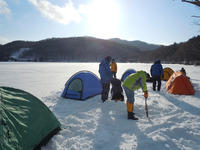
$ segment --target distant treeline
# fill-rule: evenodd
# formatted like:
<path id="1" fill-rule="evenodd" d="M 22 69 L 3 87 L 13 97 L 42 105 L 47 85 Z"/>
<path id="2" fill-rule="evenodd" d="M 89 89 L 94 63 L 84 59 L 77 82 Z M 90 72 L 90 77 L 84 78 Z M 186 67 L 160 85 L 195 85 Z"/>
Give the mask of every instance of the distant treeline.
<path id="1" fill-rule="evenodd" d="M 200 35 L 180 44 L 175 43 L 169 46 L 165 46 L 150 44 L 143 42 L 139 41 L 135 42 L 131 41 L 131 42 L 118 39 L 104 40 L 91 37 L 81 37 L 59 38 L 55 38 L 47 39 L 39 41 L 14 41 L 4 45 L 0 45 L 0 61 L 26 61 L 61 62 L 99 62 L 105 57 L 109 55 L 114 58 L 119 62 L 152 62 L 158 58 L 165 62 L 172 63 L 183 63 L 192 64 L 197 63 L 200 59 Z"/>

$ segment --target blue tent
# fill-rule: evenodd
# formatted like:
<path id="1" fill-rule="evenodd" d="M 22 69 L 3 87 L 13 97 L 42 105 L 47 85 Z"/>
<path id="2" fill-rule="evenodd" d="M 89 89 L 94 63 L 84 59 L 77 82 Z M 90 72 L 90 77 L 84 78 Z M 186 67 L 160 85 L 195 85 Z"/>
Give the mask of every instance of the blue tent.
<path id="1" fill-rule="evenodd" d="M 89 71 L 81 71 L 76 73 L 66 82 L 65 87 L 65 88 L 61 96 L 65 98 L 81 100 L 85 100 L 92 97 L 97 95 L 101 93 L 102 91 L 102 85 L 99 78 L 93 73 Z"/>
<path id="2" fill-rule="evenodd" d="M 128 77 L 130 74 L 135 73 L 136 73 L 136 70 L 132 69 L 127 69 L 123 74 L 121 78 L 121 82 L 123 82 L 127 76 Z"/>

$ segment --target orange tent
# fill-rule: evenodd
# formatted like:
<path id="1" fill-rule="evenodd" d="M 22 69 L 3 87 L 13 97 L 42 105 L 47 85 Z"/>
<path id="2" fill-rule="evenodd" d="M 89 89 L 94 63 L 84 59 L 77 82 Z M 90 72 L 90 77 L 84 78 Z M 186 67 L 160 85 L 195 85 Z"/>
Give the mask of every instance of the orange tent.
<path id="1" fill-rule="evenodd" d="M 185 95 L 192 95 L 194 94 L 194 90 L 192 85 L 190 81 L 186 75 L 181 72 L 174 72 L 171 76 L 167 82 L 165 86 L 167 91 L 172 94 Z"/>
<path id="2" fill-rule="evenodd" d="M 167 81 L 174 72 L 172 69 L 167 67 L 168 68 L 165 68 L 163 69 L 164 77 L 161 79 Z"/>

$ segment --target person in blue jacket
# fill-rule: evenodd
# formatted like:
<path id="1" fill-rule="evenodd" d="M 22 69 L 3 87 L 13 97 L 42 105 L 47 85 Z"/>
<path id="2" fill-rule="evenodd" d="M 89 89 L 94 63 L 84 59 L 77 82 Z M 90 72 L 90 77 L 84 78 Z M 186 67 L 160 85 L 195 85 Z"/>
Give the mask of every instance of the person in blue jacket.
<path id="1" fill-rule="evenodd" d="M 110 88 L 110 83 L 113 78 L 112 77 L 111 69 L 110 68 L 110 64 L 111 58 L 112 57 L 108 56 L 104 59 L 103 59 L 99 65 L 99 70 L 102 86 L 102 91 L 101 96 L 102 102 L 104 102 L 108 99 L 108 95 Z"/>
<path id="2" fill-rule="evenodd" d="M 153 89 L 155 92 L 156 89 L 156 85 L 158 81 L 157 90 L 158 91 L 160 91 L 161 85 L 161 77 L 164 77 L 163 71 L 163 67 L 162 67 L 160 59 L 158 59 L 158 61 L 157 59 L 151 67 L 150 71 L 153 81 Z"/>

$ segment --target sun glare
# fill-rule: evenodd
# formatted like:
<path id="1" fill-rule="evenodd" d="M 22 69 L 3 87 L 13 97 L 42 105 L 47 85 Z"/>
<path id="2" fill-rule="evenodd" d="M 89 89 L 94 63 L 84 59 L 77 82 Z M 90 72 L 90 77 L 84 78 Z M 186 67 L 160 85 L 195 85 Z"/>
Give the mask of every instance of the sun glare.
<path id="1" fill-rule="evenodd" d="M 117 34 L 117 30 L 116 30 L 118 22 L 118 7 L 116 1 L 112 0 L 95 0 L 87 9 L 87 13 L 86 17 L 87 17 L 89 31 L 94 35 L 99 38 L 108 38 L 115 37 Z"/>

